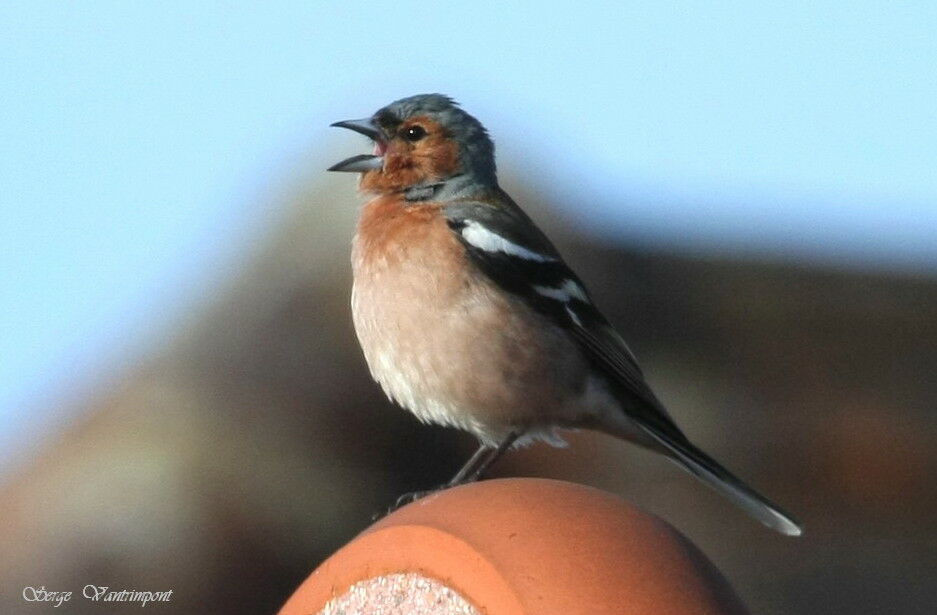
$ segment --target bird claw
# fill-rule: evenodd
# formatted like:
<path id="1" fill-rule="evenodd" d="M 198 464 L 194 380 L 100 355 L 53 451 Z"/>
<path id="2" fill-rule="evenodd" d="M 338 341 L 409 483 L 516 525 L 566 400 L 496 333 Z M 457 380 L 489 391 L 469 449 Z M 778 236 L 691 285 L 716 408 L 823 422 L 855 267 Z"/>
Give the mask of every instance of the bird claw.
<path id="1" fill-rule="evenodd" d="M 444 485 L 434 489 L 410 492 L 404 494 L 398 497 L 394 503 L 383 513 L 377 513 L 373 516 L 372 521 L 376 521 L 392 513 L 406 505 L 416 501 L 424 497 L 445 489 L 448 485 Z"/>
<path id="2" fill-rule="evenodd" d="M 409 492 L 402 495 L 398 498 L 388 511 L 388 514 L 402 507 L 426 496 L 437 492 L 445 487 L 440 487 L 435 489 L 419 491 Z"/>

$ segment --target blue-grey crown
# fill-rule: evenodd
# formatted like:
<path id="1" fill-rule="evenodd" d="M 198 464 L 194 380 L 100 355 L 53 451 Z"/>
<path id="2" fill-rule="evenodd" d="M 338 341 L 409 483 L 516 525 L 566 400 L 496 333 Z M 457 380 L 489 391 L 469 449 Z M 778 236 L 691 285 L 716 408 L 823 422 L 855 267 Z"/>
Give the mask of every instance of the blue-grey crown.
<path id="1" fill-rule="evenodd" d="M 374 119 L 380 126 L 393 131 L 394 126 L 409 118 L 422 115 L 427 116 L 440 124 L 460 145 L 461 173 L 473 176 L 476 181 L 496 184 L 496 172 L 493 143 L 483 125 L 474 117 L 466 112 L 450 97 L 440 94 L 421 94 L 398 100 L 384 107 L 375 114 Z"/>

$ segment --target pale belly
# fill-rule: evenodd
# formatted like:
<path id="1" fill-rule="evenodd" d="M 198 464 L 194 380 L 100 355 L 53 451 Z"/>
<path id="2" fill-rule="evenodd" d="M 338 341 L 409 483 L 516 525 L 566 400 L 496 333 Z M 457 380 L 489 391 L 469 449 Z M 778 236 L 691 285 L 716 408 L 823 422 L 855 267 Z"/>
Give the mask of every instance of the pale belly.
<path id="1" fill-rule="evenodd" d="M 479 273 L 444 276 L 426 254 L 410 249 L 406 257 L 389 263 L 385 260 L 364 264 L 363 259 L 355 258 L 355 281 L 352 298 L 355 329 L 372 375 L 389 397 L 424 421 L 454 426 L 471 432 L 488 444 L 495 444 L 513 431 L 525 433 L 521 440 L 541 439 L 551 440 L 554 426 L 574 426 L 595 410 L 582 403 L 588 393 L 588 371 L 578 348 L 566 335 L 510 295 L 504 294 Z"/>

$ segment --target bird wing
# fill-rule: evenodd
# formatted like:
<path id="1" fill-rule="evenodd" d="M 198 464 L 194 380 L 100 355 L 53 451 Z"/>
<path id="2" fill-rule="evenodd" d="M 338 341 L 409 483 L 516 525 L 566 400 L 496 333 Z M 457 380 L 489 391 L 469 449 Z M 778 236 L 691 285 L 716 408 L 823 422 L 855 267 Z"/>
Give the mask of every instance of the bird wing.
<path id="1" fill-rule="evenodd" d="M 629 415 L 647 427 L 658 430 L 666 437 L 683 443 L 685 438 L 648 385 L 634 355 L 625 342 L 596 307 L 581 280 L 566 264 L 550 241 L 507 195 L 502 195 L 496 202 L 458 201 L 447 204 L 443 211 L 450 227 L 460 240 L 473 263 L 502 289 L 517 296 L 533 309 L 547 317 L 575 340 L 596 369 L 605 375 L 616 392 L 626 400 L 637 400 L 644 403 L 626 403 Z"/>
<path id="2" fill-rule="evenodd" d="M 687 440 L 648 385 L 634 355 L 621 337 L 594 305 L 583 283 L 563 261 L 556 249 L 519 207 L 504 194 L 495 202 L 470 201 L 449 203 L 444 209 L 449 226 L 458 236 L 474 264 L 503 290 L 513 294 L 567 332 L 578 344 L 595 369 L 604 374 L 629 418 L 641 429 L 673 460 L 738 505 L 767 526 L 787 535 L 799 535 L 802 530 L 796 520 L 756 492 Z"/>

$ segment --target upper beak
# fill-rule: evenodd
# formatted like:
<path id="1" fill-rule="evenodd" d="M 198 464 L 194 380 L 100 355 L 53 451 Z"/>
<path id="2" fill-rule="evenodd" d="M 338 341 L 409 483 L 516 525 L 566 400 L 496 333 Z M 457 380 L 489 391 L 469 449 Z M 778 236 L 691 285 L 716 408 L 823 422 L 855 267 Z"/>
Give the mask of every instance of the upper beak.
<path id="1" fill-rule="evenodd" d="M 339 127 L 349 129 L 364 135 L 374 140 L 378 140 L 381 136 L 381 131 L 376 127 L 371 118 L 341 121 L 330 124 L 333 127 Z"/>
<path id="2" fill-rule="evenodd" d="M 363 172 L 371 170 L 380 170 L 383 166 L 383 157 L 376 155 L 361 154 L 349 158 L 329 167 L 328 171 L 353 172 Z M 350 120 L 335 122 L 330 126 L 346 128 L 364 135 L 377 142 L 381 141 L 382 134 L 369 117 L 368 119 Z"/>

